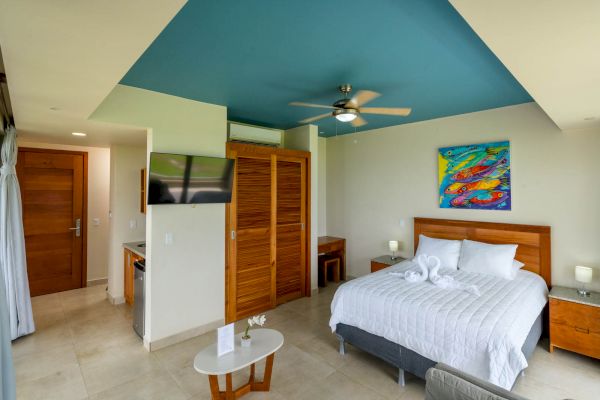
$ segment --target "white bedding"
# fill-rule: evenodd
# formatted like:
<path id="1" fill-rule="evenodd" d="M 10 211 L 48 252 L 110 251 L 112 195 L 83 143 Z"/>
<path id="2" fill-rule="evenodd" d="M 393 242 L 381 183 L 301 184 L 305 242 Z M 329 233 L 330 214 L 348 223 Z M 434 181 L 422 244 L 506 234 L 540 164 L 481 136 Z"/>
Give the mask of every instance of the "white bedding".
<path id="1" fill-rule="evenodd" d="M 521 270 L 513 281 L 489 275 L 462 271 L 443 271 L 462 283 L 477 285 L 481 293 L 480 298 L 464 291 L 437 288 L 429 282 L 411 283 L 387 273 L 391 271 L 403 271 L 416 267 L 412 261 L 408 260 L 389 268 L 348 282 L 340 286 L 335 294 L 331 307 L 332 315 L 329 326 L 335 331 L 337 323 L 344 323 L 385 338 L 412 350 L 436 362 L 442 362 L 510 390 L 519 372 L 528 366 L 521 349 L 531 328 L 547 301 L 548 290 L 543 278 L 533 273 Z"/>

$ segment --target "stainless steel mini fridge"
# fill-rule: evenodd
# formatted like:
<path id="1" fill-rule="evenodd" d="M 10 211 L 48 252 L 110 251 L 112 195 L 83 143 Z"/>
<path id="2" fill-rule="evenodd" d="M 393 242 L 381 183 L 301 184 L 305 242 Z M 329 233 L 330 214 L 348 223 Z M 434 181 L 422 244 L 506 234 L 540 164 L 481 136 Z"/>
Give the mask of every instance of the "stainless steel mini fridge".
<path id="1" fill-rule="evenodd" d="M 144 335 L 145 324 L 144 319 L 145 321 L 145 260 L 141 260 L 134 262 L 135 269 L 134 270 L 134 299 L 133 322 L 133 327 L 136 333 L 143 339 Z"/>

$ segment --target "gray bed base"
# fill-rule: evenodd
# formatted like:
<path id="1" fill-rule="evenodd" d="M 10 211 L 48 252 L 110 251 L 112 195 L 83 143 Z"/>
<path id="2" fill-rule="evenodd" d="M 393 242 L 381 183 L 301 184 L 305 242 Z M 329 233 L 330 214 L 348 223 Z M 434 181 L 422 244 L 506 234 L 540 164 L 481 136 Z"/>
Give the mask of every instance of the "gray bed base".
<path id="1" fill-rule="evenodd" d="M 437 361 L 433 361 L 413 351 L 379 336 L 372 334 L 353 326 L 339 323 L 336 328 L 336 334 L 340 342 L 339 353 L 345 355 L 345 343 L 347 342 L 358 348 L 375 356 L 398 368 L 399 374 L 397 383 L 403 386 L 405 382 L 404 373 L 406 371 L 425 380 L 425 375 L 428 369 L 437 364 Z M 522 347 L 522 350 L 527 360 L 531 357 L 542 334 L 543 326 L 542 312 L 537 318 L 532 327 Z M 524 374 L 523 370 L 520 374 Z"/>

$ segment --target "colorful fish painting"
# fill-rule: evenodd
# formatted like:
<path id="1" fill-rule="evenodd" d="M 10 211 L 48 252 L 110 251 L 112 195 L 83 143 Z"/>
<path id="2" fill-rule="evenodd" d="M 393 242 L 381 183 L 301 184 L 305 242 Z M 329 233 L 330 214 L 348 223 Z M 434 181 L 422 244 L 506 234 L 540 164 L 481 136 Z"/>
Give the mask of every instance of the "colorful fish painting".
<path id="1" fill-rule="evenodd" d="M 511 210 L 510 145 L 508 141 L 472 145 L 440 148 L 438 157 L 439 165 L 439 202 L 441 208 L 486 209 L 491 210 Z"/>

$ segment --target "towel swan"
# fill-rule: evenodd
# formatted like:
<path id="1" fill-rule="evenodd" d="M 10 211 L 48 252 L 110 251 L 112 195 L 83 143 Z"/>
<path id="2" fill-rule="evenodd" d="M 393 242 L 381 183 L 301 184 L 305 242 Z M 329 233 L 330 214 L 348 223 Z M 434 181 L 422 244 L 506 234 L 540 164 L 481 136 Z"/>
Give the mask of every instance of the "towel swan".
<path id="1" fill-rule="evenodd" d="M 439 258 L 435 256 L 430 256 L 423 254 L 414 260 L 419 268 L 419 271 L 411 270 L 404 272 L 391 272 L 388 274 L 399 276 L 412 283 L 429 281 L 436 286 L 445 289 L 452 289 L 463 290 L 480 297 L 478 286 L 464 284 L 455 280 L 451 275 L 440 275 L 439 270 L 441 266 L 441 262 Z"/>
<path id="2" fill-rule="evenodd" d="M 419 271 L 415 270 L 411 270 L 404 272 L 394 272 L 396 271 L 389 272 L 389 274 L 399 276 L 406 280 L 408 282 L 414 283 L 419 282 L 425 282 L 428 278 L 429 273 L 429 269 L 427 263 L 427 255 L 420 255 L 417 261 L 417 266 L 419 267 Z"/>
<path id="3" fill-rule="evenodd" d="M 429 274 L 429 280 L 435 285 L 441 288 L 450 289 L 454 289 L 463 290 L 473 294 L 480 297 L 480 292 L 477 286 L 464 284 L 455 280 L 452 276 L 448 275 L 439 275 L 438 273 L 441 266 L 441 262 L 439 258 L 434 256 L 426 256 L 428 265 L 430 267 Z"/>

